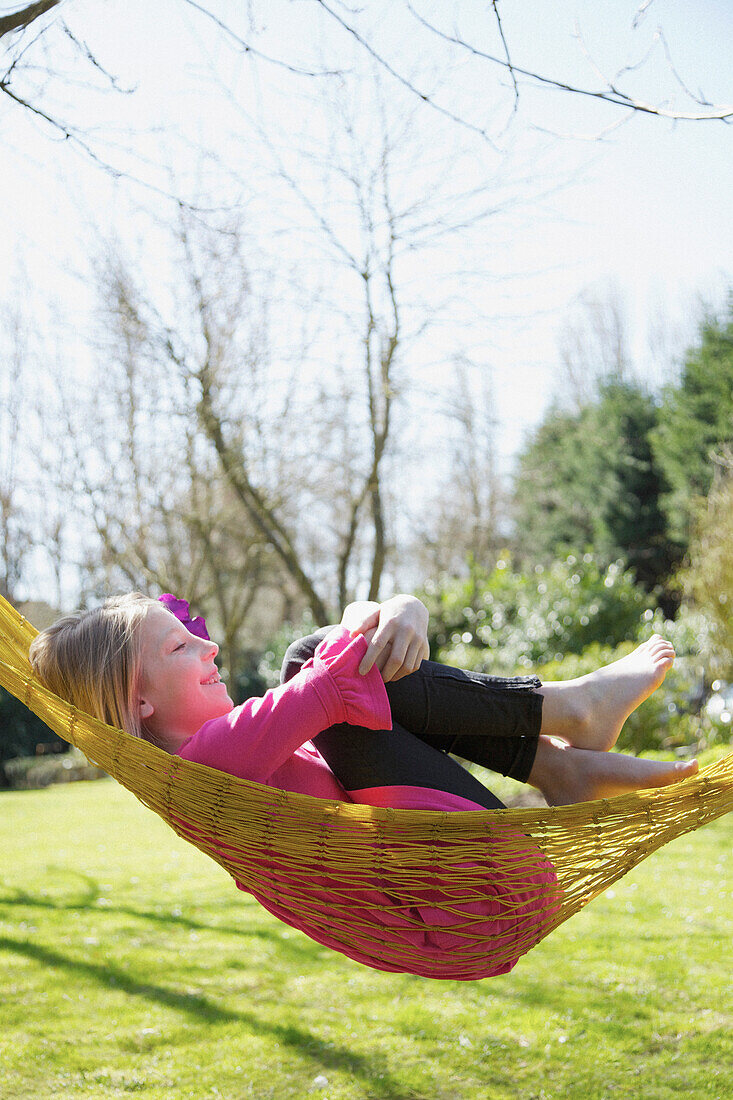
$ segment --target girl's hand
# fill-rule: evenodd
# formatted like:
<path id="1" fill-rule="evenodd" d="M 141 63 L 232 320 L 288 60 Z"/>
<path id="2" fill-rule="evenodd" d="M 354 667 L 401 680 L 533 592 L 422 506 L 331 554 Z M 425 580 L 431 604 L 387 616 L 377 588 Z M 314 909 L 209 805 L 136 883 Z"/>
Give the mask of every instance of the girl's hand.
<path id="1" fill-rule="evenodd" d="M 381 604 L 351 605 L 344 614 L 343 625 L 349 629 L 352 637 L 362 634 L 367 638 L 368 647 L 359 668 L 360 674 L 364 675 L 376 664 L 385 683 L 397 680 L 417 670 L 422 662 L 430 654 L 427 640 L 428 612 L 420 600 L 413 596 L 399 595 Z"/>

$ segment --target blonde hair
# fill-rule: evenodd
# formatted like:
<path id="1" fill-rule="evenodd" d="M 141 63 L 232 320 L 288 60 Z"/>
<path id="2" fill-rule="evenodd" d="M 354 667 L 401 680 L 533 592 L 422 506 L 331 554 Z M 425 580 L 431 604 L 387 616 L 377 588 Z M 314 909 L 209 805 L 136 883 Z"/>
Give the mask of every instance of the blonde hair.
<path id="1" fill-rule="evenodd" d="M 80 709 L 113 726 L 122 728 L 135 737 L 146 737 L 146 732 L 139 717 L 138 694 L 141 658 L 140 625 L 152 606 L 160 606 L 159 602 L 138 592 L 110 598 L 98 608 L 76 612 L 63 617 L 36 637 L 31 644 L 29 656 L 34 672 L 45 686 Z"/>

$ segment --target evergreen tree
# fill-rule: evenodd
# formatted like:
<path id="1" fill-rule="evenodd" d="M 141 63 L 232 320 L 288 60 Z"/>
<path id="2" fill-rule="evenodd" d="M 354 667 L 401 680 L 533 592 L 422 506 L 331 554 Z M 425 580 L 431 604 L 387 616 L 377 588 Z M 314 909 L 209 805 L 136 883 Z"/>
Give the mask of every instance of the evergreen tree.
<path id="1" fill-rule="evenodd" d="M 714 457 L 733 442 L 733 294 L 730 299 L 726 319 L 708 317 L 701 323 L 699 345 L 688 352 L 678 385 L 667 387 L 658 415 L 658 424 L 651 434 L 653 451 L 669 485 L 662 502 L 672 536 L 686 547 L 697 500 L 707 496 L 712 484 L 715 467 Z"/>
<path id="2" fill-rule="evenodd" d="M 607 562 L 624 557 L 639 582 L 650 591 L 665 580 L 681 556 L 681 548 L 670 541 L 659 497 L 669 489 L 651 449 L 650 434 L 657 424 L 657 411 L 653 398 L 634 382 L 613 379 L 599 384 L 596 398 L 573 414 L 552 409 L 519 459 L 514 511 L 518 552 L 523 560 L 549 561 L 568 552 L 592 548 Z"/>

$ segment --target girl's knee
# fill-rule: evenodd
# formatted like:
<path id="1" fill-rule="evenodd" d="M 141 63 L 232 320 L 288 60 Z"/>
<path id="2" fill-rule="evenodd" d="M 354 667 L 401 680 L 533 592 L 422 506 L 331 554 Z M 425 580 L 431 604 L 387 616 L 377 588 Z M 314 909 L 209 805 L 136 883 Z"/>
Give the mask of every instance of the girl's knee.
<path id="1" fill-rule="evenodd" d="M 281 668 L 280 682 L 284 683 L 296 675 L 305 663 L 314 656 L 315 650 L 331 628 L 326 627 L 312 634 L 296 640 L 287 648 Z"/>

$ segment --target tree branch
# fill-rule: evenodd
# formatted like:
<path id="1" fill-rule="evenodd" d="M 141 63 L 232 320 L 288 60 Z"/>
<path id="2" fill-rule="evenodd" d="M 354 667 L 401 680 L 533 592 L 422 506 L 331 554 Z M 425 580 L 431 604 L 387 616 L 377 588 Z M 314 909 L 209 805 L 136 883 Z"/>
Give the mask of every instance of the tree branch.
<path id="1" fill-rule="evenodd" d="M 205 434 L 213 445 L 221 463 L 222 469 L 234 493 L 243 505 L 255 525 L 280 558 L 307 601 L 318 625 L 325 625 L 330 619 L 325 605 L 315 590 L 311 581 L 302 568 L 288 534 L 269 508 L 259 492 L 248 478 L 241 456 L 235 456 L 224 438 L 221 421 L 214 410 L 211 388 L 211 379 L 208 366 L 204 366 L 198 373 L 198 380 L 201 387 L 201 398 L 198 412 Z"/>
<path id="2" fill-rule="evenodd" d="M 519 94 L 519 89 L 511 59 L 507 42 L 505 36 L 501 19 L 498 8 L 498 0 L 492 0 L 492 4 L 501 40 L 504 47 L 507 66 L 512 78 L 514 90 L 514 104 L 512 114 L 515 114 L 518 108 Z"/>
<path id="3" fill-rule="evenodd" d="M 239 47 L 242 53 L 249 54 L 270 64 L 278 66 L 295 75 L 313 77 L 341 75 L 342 70 L 326 70 L 316 71 L 299 68 L 281 60 L 265 54 L 258 50 L 239 36 L 231 27 L 216 16 L 205 7 L 194 0 L 183 0 L 192 8 L 211 21 L 228 37 Z"/>
<path id="4" fill-rule="evenodd" d="M 328 6 L 324 0 L 316 0 L 326 13 L 340 25 L 379 65 L 385 71 L 427 106 L 462 127 L 479 135 L 493 148 L 498 151 L 487 130 L 468 121 L 436 103 L 430 95 L 419 90 L 412 82 L 402 75 L 380 54 L 371 45 L 358 31 Z"/>
<path id="5" fill-rule="evenodd" d="M 512 63 L 510 59 L 494 56 L 474 46 L 458 36 L 449 34 L 439 29 L 417 12 L 411 2 L 407 0 L 407 8 L 419 24 L 442 40 L 467 51 L 470 55 L 510 71 L 513 78 L 518 74 L 536 82 L 569 93 L 597 99 L 634 112 L 649 114 L 673 120 L 690 121 L 722 121 L 728 125 L 733 119 L 733 105 L 718 105 L 713 110 L 702 113 L 692 113 L 667 110 L 659 106 L 641 101 L 625 94 L 611 84 L 606 89 L 594 90 L 584 88 L 522 68 Z"/>
<path id="6" fill-rule="evenodd" d="M 37 19 L 60 4 L 63 0 L 39 0 L 12 14 L 0 17 L 0 38 L 7 34 L 24 29 Z"/>

